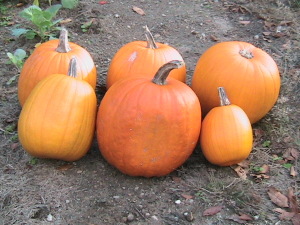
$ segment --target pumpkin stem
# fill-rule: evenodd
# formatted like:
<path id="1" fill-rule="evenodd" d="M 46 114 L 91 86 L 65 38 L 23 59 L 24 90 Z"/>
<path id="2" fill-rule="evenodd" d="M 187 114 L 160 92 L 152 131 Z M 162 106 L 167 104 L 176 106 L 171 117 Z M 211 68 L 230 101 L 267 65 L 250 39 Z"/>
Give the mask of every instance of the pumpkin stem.
<path id="1" fill-rule="evenodd" d="M 152 80 L 153 83 L 160 85 L 165 85 L 166 83 L 166 79 L 168 76 L 171 70 L 181 68 L 184 64 L 184 62 L 182 61 L 177 60 L 173 60 L 165 64 L 161 67 L 159 69 Z"/>
<path id="2" fill-rule="evenodd" d="M 220 105 L 222 106 L 226 106 L 231 104 L 229 100 L 225 91 L 224 87 L 218 87 L 218 91 L 220 100 Z"/>
<path id="3" fill-rule="evenodd" d="M 59 44 L 57 48 L 56 47 L 56 51 L 62 53 L 66 53 L 70 51 L 71 51 L 71 49 L 69 45 L 68 38 L 68 31 L 64 28 L 62 28 L 60 34 L 59 40 Z"/>
<path id="4" fill-rule="evenodd" d="M 75 57 L 72 57 L 70 61 L 69 67 L 68 70 L 68 76 L 70 76 L 76 78 L 77 74 L 77 61 Z"/>
<path id="5" fill-rule="evenodd" d="M 254 57 L 252 53 L 252 52 L 249 51 L 245 49 L 243 49 L 239 51 L 239 54 L 247 59 L 252 59 Z"/>
<path id="6" fill-rule="evenodd" d="M 145 33 L 147 41 L 147 48 L 156 49 L 158 48 L 155 41 L 153 36 L 147 26 L 145 26 L 146 33 Z"/>

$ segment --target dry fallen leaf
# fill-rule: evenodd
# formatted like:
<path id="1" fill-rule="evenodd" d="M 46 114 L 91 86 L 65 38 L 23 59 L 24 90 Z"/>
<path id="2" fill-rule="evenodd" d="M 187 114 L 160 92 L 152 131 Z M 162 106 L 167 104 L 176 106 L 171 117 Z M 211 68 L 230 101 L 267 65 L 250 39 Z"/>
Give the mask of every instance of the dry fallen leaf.
<path id="1" fill-rule="evenodd" d="M 292 221 L 293 225 L 300 225 L 300 213 L 296 214 L 292 219 Z"/>
<path id="2" fill-rule="evenodd" d="M 290 187 L 288 190 L 288 196 L 289 204 L 289 208 L 293 211 L 291 212 L 300 213 L 300 209 L 297 202 L 296 195 L 295 197 L 293 188 Z"/>
<path id="3" fill-rule="evenodd" d="M 246 178 L 247 180 L 247 171 L 240 166 L 236 166 L 238 167 L 234 168 L 235 172 L 237 173 L 239 177 L 245 180 Z"/>
<path id="4" fill-rule="evenodd" d="M 133 6 L 132 10 L 139 14 L 140 15 L 145 15 L 145 14 L 144 10 L 138 7 L 134 6 Z"/>
<path id="5" fill-rule="evenodd" d="M 253 219 L 249 216 L 245 214 L 240 214 L 242 215 L 233 214 L 235 215 L 232 215 L 226 219 L 228 219 L 234 221 L 238 223 L 243 224 L 247 223 L 248 221 L 252 221 Z"/>
<path id="6" fill-rule="evenodd" d="M 294 166 L 291 166 L 290 171 L 290 175 L 294 177 L 298 176 L 297 175 L 297 173 Z"/>
<path id="7" fill-rule="evenodd" d="M 240 24 L 246 25 L 250 24 L 250 21 L 239 21 Z"/>
<path id="8" fill-rule="evenodd" d="M 299 156 L 299 151 L 297 149 L 293 148 L 291 148 L 290 153 L 292 157 L 294 157 L 295 160 L 297 160 Z"/>
<path id="9" fill-rule="evenodd" d="M 72 20 L 71 18 L 67 18 L 67 19 L 62 20 L 58 23 L 63 24 L 65 24 L 73 21 Z"/>
<path id="10" fill-rule="evenodd" d="M 248 169 L 250 164 L 249 160 L 243 160 L 243 161 L 237 164 L 239 166 L 243 168 L 247 168 Z"/>
<path id="11" fill-rule="evenodd" d="M 265 164 L 262 166 L 261 167 L 261 171 L 258 173 L 264 174 L 269 172 L 269 166 Z"/>
<path id="12" fill-rule="evenodd" d="M 280 213 L 279 219 L 282 220 L 291 220 L 295 215 L 295 213 L 293 212 L 289 212 L 281 208 L 275 208 L 273 211 Z"/>
<path id="13" fill-rule="evenodd" d="M 74 167 L 74 165 L 72 164 L 65 164 L 63 165 L 58 167 L 57 169 L 61 171 L 65 171 L 70 169 Z"/>
<path id="14" fill-rule="evenodd" d="M 289 207 L 288 202 L 288 198 L 279 191 L 274 187 L 270 187 L 268 191 L 268 194 L 272 202 L 278 206 L 283 207 Z"/>
<path id="15" fill-rule="evenodd" d="M 194 197 L 191 195 L 186 194 L 182 194 L 180 195 L 186 199 L 192 199 Z"/>
<path id="16" fill-rule="evenodd" d="M 212 207 L 207 209 L 203 212 L 203 216 L 210 216 L 214 215 L 218 213 L 222 210 L 223 206 L 214 206 L 216 207 Z"/>

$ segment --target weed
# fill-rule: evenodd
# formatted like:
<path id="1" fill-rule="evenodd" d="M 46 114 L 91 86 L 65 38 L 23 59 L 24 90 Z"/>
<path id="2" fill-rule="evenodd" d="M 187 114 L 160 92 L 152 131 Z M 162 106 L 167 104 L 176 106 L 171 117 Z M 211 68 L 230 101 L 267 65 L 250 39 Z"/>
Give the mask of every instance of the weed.
<path id="1" fill-rule="evenodd" d="M 29 165 L 36 165 L 38 162 L 38 158 L 32 157 L 34 158 L 31 158 L 28 162 Z"/>
<path id="2" fill-rule="evenodd" d="M 262 146 L 267 148 L 270 147 L 271 143 L 271 141 L 267 140 L 268 141 L 264 141 L 262 145 Z"/>
<path id="3" fill-rule="evenodd" d="M 56 26 L 61 20 L 62 19 L 54 20 L 53 20 L 59 10 L 62 6 L 58 4 L 57 5 L 53 5 L 44 10 L 43 10 L 39 7 L 35 5 L 30 6 L 22 11 L 20 12 L 20 16 L 25 19 L 31 22 L 33 26 L 28 28 L 21 28 L 15 27 L 12 31 L 12 35 L 18 37 L 19 37 L 23 35 L 28 39 L 32 39 L 36 37 L 37 35 L 42 39 L 40 40 L 45 41 L 47 39 L 51 39 L 55 38 L 54 31 L 60 30 L 60 28 Z"/>
<path id="4" fill-rule="evenodd" d="M 79 1 L 80 0 L 61 0 L 61 3 L 64 8 L 72 9 L 76 7 L 78 5 Z M 34 0 L 33 3 L 33 5 L 39 6 L 39 0 Z M 53 4 L 52 3 L 52 0 L 48 0 L 49 5 Z"/>
<path id="5" fill-rule="evenodd" d="M 13 53 L 8 52 L 7 55 L 10 61 L 7 63 L 10 63 L 14 65 L 18 70 L 20 72 L 23 66 L 24 62 L 24 61 L 27 56 L 26 52 L 22 49 L 18 49 Z M 6 84 L 9 85 L 13 82 L 15 81 L 19 74 L 16 74 L 7 81 Z"/>

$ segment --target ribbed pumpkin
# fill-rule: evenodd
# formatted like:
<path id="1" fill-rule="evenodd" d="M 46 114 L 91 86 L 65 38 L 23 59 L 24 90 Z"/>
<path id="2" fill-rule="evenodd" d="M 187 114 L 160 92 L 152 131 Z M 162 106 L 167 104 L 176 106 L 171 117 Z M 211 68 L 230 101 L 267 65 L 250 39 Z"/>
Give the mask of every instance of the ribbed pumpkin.
<path id="1" fill-rule="evenodd" d="M 245 112 L 238 106 L 231 104 L 226 95 L 224 88 L 218 88 L 219 92 L 221 105 L 212 109 L 206 116 L 202 122 L 200 141 L 202 151 L 207 160 L 213 164 L 221 166 L 229 166 L 240 162 L 248 157 L 252 149 L 253 141 L 253 137 L 251 124 Z"/>
<path id="2" fill-rule="evenodd" d="M 191 86 L 199 98 L 204 116 L 214 107 L 218 106 L 219 102 L 218 96 L 215 90 L 220 86 L 225 88 L 229 98 L 233 104 L 240 106 L 246 112 L 252 124 L 256 122 L 266 115 L 274 105 L 278 97 L 280 88 L 280 78 L 278 68 L 272 57 L 262 50 L 249 43 L 243 42 L 232 41 L 219 43 L 209 48 L 199 59 L 194 72 Z"/>
<path id="3" fill-rule="evenodd" d="M 170 61 L 175 60 L 183 61 L 182 57 L 178 51 L 174 48 L 166 44 L 158 43 L 155 42 L 153 37 L 148 28 L 146 26 L 146 35 L 147 41 L 137 41 L 131 42 L 127 44 L 120 48 L 113 58 L 109 67 L 107 75 L 106 83 L 107 89 L 111 87 L 115 82 L 123 78 L 133 77 L 142 75 L 147 77 L 152 78 L 160 67 L 166 63 Z M 185 83 L 186 79 L 186 67 L 184 66 L 179 69 L 171 71 L 169 76 L 174 78 Z"/>
<path id="4" fill-rule="evenodd" d="M 198 141 L 201 123 L 201 110 L 199 100 L 192 90 L 185 84 L 172 78 L 165 79 L 173 68 L 178 68 L 184 64 L 180 61 L 171 61 L 160 68 L 153 79 L 146 77 L 132 78 L 124 79 L 114 84 L 106 93 L 100 104 L 97 117 L 97 137 L 100 150 L 104 158 L 111 164 L 124 173 L 133 176 L 142 176 L 146 177 L 163 176 L 171 172 L 184 163 L 191 154 Z"/>
<path id="5" fill-rule="evenodd" d="M 77 77 L 86 81 L 95 89 L 96 83 L 96 68 L 94 64 L 93 60 L 90 54 L 85 49 L 78 45 L 74 43 L 68 41 L 68 34 L 67 30 L 63 28 L 61 31 L 60 38 L 55 40 L 51 40 L 44 43 L 37 47 L 27 60 L 25 62 L 20 75 L 18 83 L 18 93 L 19 101 L 22 107 L 30 93 L 37 83 L 46 77 L 52 74 L 58 73 L 59 74 L 67 74 L 70 60 L 73 57 L 77 57 L 78 71 Z"/>
<path id="6" fill-rule="evenodd" d="M 84 156 L 89 149 L 94 136 L 97 105 L 96 95 L 94 89 L 87 82 L 76 77 L 76 66 L 75 59 L 72 59 L 70 65 L 69 76 L 62 74 L 53 74 L 42 80 L 33 90 L 29 96 L 22 109 L 18 123 L 18 133 L 20 142 L 25 150 L 30 154 L 37 157 L 44 158 L 59 159 L 67 161 L 74 161 L 79 159 Z"/>

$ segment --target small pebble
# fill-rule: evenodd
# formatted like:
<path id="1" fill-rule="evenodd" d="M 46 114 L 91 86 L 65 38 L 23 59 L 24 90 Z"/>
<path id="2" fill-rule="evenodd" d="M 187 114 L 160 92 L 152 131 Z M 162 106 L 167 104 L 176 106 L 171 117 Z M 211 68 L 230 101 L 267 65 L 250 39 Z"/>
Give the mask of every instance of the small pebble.
<path id="1" fill-rule="evenodd" d="M 134 215 L 131 213 L 129 213 L 127 217 L 127 221 L 130 222 L 132 222 L 134 219 Z"/>
<path id="2" fill-rule="evenodd" d="M 181 204 L 181 200 L 177 200 L 176 199 L 175 204 Z"/>
<path id="3" fill-rule="evenodd" d="M 190 212 L 184 212 L 183 214 L 185 218 L 188 222 L 192 222 L 194 219 L 194 217 L 192 213 Z"/>
<path id="4" fill-rule="evenodd" d="M 47 221 L 49 222 L 53 221 L 53 217 L 50 213 L 47 217 Z"/>

